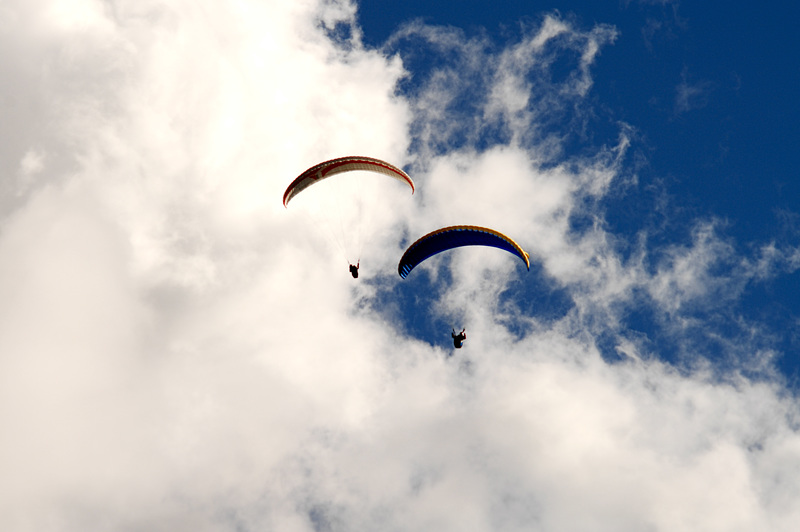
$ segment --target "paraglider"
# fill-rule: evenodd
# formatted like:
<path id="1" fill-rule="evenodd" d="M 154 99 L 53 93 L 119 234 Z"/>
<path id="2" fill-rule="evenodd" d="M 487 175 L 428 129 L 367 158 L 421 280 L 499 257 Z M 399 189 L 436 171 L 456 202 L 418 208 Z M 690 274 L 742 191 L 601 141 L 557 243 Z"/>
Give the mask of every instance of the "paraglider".
<path id="1" fill-rule="evenodd" d="M 286 208 L 291 199 L 310 186 L 334 175 L 352 171 L 368 171 L 392 177 L 409 185 L 413 194 L 415 190 L 414 182 L 403 170 L 384 161 L 374 158 L 358 156 L 347 156 L 323 162 L 310 168 L 298 176 L 287 188 L 283 197 L 283 203 Z"/>
<path id="2" fill-rule="evenodd" d="M 478 245 L 498 248 L 506 251 L 514 255 L 524 262 L 528 271 L 530 267 L 530 261 L 529 254 L 522 249 L 517 243 L 507 236 L 495 230 L 478 226 L 461 225 L 446 227 L 426 234 L 410 245 L 403 255 L 398 265 L 398 273 L 404 280 L 414 268 L 422 262 L 437 254 L 457 247 Z M 454 348 L 461 349 L 466 338 L 465 328 L 458 333 L 452 328 L 451 338 L 452 336 Z"/>
<path id="3" fill-rule="evenodd" d="M 453 339 L 454 347 L 458 349 L 462 348 L 462 344 L 466 337 L 465 329 L 462 328 L 460 333 L 456 334 L 453 328 L 451 335 Z"/>
<path id="4" fill-rule="evenodd" d="M 519 245 L 507 236 L 497 231 L 483 227 L 462 225 L 444 228 L 428 233 L 410 245 L 403 255 L 398 265 L 398 273 L 404 280 L 417 265 L 436 254 L 458 247 L 477 245 L 494 247 L 505 250 L 521 259 L 529 271 L 530 267 L 529 254 L 522 249 Z"/>
<path id="5" fill-rule="evenodd" d="M 302 173 L 289 184 L 283 196 L 283 205 L 288 208 L 289 202 L 299 194 L 311 186 L 338 174 L 361 171 L 390 177 L 399 181 L 410 187 L 412 195 L 415 190 L 415 184 L 408 174 L 401 169 L 383 160 L 361 156 L 347 156 L 326 161 L 313 166 Z M 350 220 L 344 220 L 342 205 L 338 204 L 339 196 L 335 194 L 332 204 L 335 208 L 330 210 L 339 212 L 323 211 L 321 218 L 313 219 L 314 223 L 334 241 L 342 250 L 349 265 L 349 271 L 353 278 L 359 277 L 360 258 L 353 263 L 353 259 L 360 256 L 360 249 L 363 244 L 362 228 L 370 226 L 368 220 L 361 220 L 360 210 L 356 210 Z M 349 202 L 354 196 L 342 193 L 342 200 Z M 323 195 L 326 201 L 329 190 L 325 190 Z"/>

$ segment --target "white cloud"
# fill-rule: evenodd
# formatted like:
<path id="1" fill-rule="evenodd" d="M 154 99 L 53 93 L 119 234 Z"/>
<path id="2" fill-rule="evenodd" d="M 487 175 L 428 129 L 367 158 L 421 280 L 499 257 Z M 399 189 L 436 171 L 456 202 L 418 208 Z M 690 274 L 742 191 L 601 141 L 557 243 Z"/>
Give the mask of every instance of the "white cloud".
<path id="1" fill-rule="evenodd" d="M 45 165 L 45 155 L 41 152 L 37 151 L 33 149 L 29 149 L 24 155 L 19 165 L 19 169 L 17 175 L 17 195 L 22 195 L 30 188 L 35 179 L 37 174 L 41 173 Z"/>
<path id="2" fill-rule="evenodd" d="M 685 68 L 681 75 L 682 81 L 676 86 L 675 95 L 674 110 L 676 114 L 682 114 L 695 109 L 699 109 L 705 107 L 708 102 L 708 96 L 713 87 L 711 83 L 707 81 L 690 82 L 688 74 Z"/>
<path id="3" fill-rule="evenodd" d="M 614 40 L 610 27 L 583 32 L 554 17 L 498 54 L 457 32 L 411 25 L 391 57 L 361 45 L 351 2 L 40 1 L 7 3 L 0 10 L 0 80 L 0 102 L 11 102 L 8 121 L 0 122 L 3 189 L 25 186 L 25 193 L 0 205 L 0 529 L 17 531 L 118 529 L 179 530 L 642 530 L 793 530 L 800 481 L 797 404 L 776 387 L 731 375 L 722 383 L 708 372 L 681 373 L 649 356 L 652 345 L 626 336 L 619 323 L 640 290 L 650 295 L 658 312 L 697 319 L 687 308 L 717 298 L 735 299 L 745 283 L 797 267 L 796 252 L 765 247 L 757 260 L 741 260 L 712 227 L 699 225 L 691 242 L 668 250 L 658 263 L 642 250 L 626 261 L 620 257 L 598 211 L 593 226 L 576 234 L 569 219 L 585 198 L 602 198 L 619 177 L 629 139 L 587 158 L 563 160 L 562 133 L 535 131 L 541 123 L 580 122 L 597 52 Z M 522 333 L 512 334 L 495 314 L 501 292 L 526 274 L 502 253 L 452 254 L 451 265 L 452 291 L 413 295 L 437 311 L 462 314 L 469 324 L 467 346 L 450 359 L 451 349 L 414 338 L 381 307 L 386 290 L 408 290 L 394 272 L 402 241 L 451 222 L 497 226 L 522 243 L 553 284 L 566 289 L 573 306 L 552 323 L 540 322 L 511 305 L 505 316 L 527 324 Z M 321 159 L 352 153 L 381 157 L 400 165 L 413 160 L 419 194 L 365 207 L 376 229 L 362 259 L 362 279 L 352 281 L 338 252 L 298 211 L 279 204 L 283 189 L 294 176 Z M 433 72 L 417 94 L 398 96 L 397 87 L 406 77 L 401 42 L 417 33 L 456 60 Z M 603 327 L 612 329 L 630 360 L 609 366 L 600 357 L 594 335 Z M 561 52 L 576 57 L 573 74 L 560 81 L 548 78 L 548 61 Z M 465 93 L 479 96 L 465 113 L 458 100 Z M 485 64 L 501 65 L 489 75 L 468 79 Z M 366 194 L 393 194 L 397 189 L 368 189 Z"/>

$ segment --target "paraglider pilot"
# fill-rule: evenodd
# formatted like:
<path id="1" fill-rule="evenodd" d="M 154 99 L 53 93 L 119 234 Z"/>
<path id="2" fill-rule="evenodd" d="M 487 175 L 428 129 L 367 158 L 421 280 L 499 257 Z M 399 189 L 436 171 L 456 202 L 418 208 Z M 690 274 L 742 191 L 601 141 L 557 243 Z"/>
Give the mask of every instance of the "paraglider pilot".
<path id="1" fill-rule="evenodd" d="M 462 342 L 466 339 L 465 328 L 460 333 L 456 334 L 454 328 L 451 335 L 453 339 L 454 347 L 460 349 L 462 346 Z"/>
<path id="2" fill-rule="evenodd" d="M 350 264 L 349 269 L 351 274 L 353 278 L 358 278 L 358 271 L 360 264 L 360 259 L 357 264 L 358 265 L 354 265 Z"/>

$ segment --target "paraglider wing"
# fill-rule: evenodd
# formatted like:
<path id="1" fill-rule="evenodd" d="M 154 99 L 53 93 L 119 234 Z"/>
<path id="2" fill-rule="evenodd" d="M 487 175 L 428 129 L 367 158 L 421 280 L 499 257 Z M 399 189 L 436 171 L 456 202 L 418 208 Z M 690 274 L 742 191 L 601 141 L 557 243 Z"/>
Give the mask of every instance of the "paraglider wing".
<path id="1" fill-rule="evenodd" d="M 414 267 L 430 257 L 444 251 L 458 247 L 475 245 L 490 246 L 505 250 L 517 256 L 525 263 L 528 270 L 530 269 L 530 262 L 529 255 L 515 242 L 505 235 L 494 230 L 482 227 L 462 225 L 443 228 L 424 235 L 410 246 L 403 255 L 398 266 L 398 273 L 404 280 Z"/>
<path id="2" fill-rule="evenodd" d="M 404 182 L 410 186 L 413 194 L 415 189 L 412 179 L 401 169 L 381 160 L 368 157 L 354 156 L 349 156 L 326 161 L 308 169 L 295 179 L 286 190 L 283 197 L 283 203 L 286 208 L 290 200 L 302 191 L 317 182 L 337 174 L 352 171 L 368 171 L 389 176 Z"/>

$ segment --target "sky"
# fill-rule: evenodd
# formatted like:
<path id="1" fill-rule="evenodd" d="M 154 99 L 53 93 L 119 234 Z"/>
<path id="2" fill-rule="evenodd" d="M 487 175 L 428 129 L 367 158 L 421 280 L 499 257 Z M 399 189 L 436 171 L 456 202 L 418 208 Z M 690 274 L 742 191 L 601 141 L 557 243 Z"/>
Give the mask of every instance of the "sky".
<path id="1" fill-rule="evenodd" d="M 783 3 L 772 8 L 657 0 L 521 2 L 387 2 L 336 0 L 4 0 L 0 5 L 0 493 L 0 529 L 12 531 L 124 530 L 325 532 L 358 530 L 517 531 L 794 531 L 800 521 L 800 242 L 797 26 L 800 8 Z M 396 265 L 407 246 L 426 232 L 454 224 L 483 225 L 508 234 L 531 255 L 530 272 L 514 256 L 493 248 L 462 248 L 430 258 L 402 281 Z M 417 184 L 414 195 L 394 180 L 358 174 L 309 187 L 285 208 L 280 200 L 289 182 L 310 166 L 345 154 L 377 157 L 406 169 Z M 465 347 L 454 350 L 450 331 L 467 328 Z M 357 281 L 347 271 L 353 253 L 362 266 Z"/>

